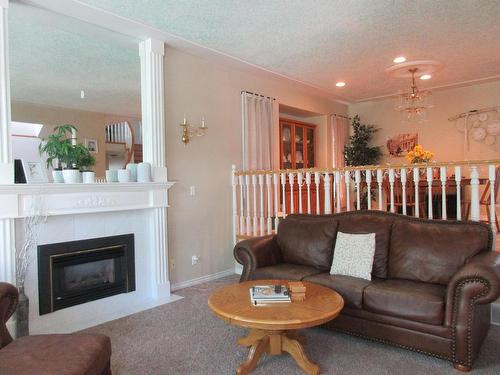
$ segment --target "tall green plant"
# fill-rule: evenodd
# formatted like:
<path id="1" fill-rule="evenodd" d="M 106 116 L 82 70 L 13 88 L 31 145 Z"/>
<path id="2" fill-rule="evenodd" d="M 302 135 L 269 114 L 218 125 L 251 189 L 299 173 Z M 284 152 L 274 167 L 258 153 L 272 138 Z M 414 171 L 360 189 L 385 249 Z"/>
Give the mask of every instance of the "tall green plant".
<path id="1" fill-rule="evenodd" d="M 78 131 L 73 125 L 67 124 L 59 126 L 55 127 L 53 133 L 48 136 L 47 139 L 43 139 L 39 147 L 39 151 L 41 155 L 44 154 L 47 156 L 47 167 L 54 167 L 53 163 L 57 160 L 57 166 L 53 169 L 62 169 L 64 163 L 67 167 L 72 165 L 67 163 L 69 156 L 72 152 L 71 135 L 73 130 Z"/>
<path id="2" fill-rule="evenodd" d="M 372 141 L 374 134 L 380 130 L 372 125 L 361 124 L 359 115 L 356 115 L 353 119 L 352 123 L 353 133 L 349 138 L 349 142 L 344 149 L 344 154 L 346 165 L 351 166 L 374 165 L 378 164 L 382 155 L 381 147 L 377 146 L 371 146 L 370 144 Z"/>
<path id="3" fill-rule="evenodd" d="M 359 115 L 357 115 L 353 118 L 352 125 L 353 131 L 348 143 L 344 149 L 344 153 L 345 161 L 347 166 L 355 166 L 374 165 L 378 164 L 382 156 L 381 146 L 372 146 L 371 144 L 374 135 L 379 129 L 372 125 L 366 125 L 361 123 Z M 362 208 L 367 208 L 368 194 L 366 185 L 364 183 L 360 188 L 361 203 L 360 203 Z M 374 190 L 370 198 L 373 199 Z"/>

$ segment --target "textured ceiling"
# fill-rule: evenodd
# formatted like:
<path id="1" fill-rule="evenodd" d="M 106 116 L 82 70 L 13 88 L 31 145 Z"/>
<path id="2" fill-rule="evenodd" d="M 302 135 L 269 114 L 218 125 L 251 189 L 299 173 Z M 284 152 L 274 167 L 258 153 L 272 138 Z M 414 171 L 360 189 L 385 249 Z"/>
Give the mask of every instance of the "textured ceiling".
<path id="1" fill-rule="evenodd" d="M 324 88 L 347 100 L 359 100 L 391 94 L 407 86 L 408 82 L 387 77 L 384 71 L 396 56 L 403 55 L 412 60 L 433 59 L 442 61 L 446 68 L 422 86 L 428 87 L 443 86 L 500 76 L 500 1 L 496 0 L 314 0 L 290 0 L 284 1 L 250 0 L 80 0 L 85 3 L 149 25 L 278 73 Z M 340 89 L 334 87 L 337 80 L 346 80 L 347 87 Z"/>
<path id="2" fill-rule="evenodd" d="M 138 53 L 137 41 L 130 39 L 118 34 L 76 20 L 50 13 L 40 9 L 12 2 L 9 12 L 9 33 L 11 96 L 14 101 L 19 101 L 98 112 L 134 116 L 140 115 L 140 63 Z M 85 99 L 79 98 L 82 88 L 85 92 Z"/>

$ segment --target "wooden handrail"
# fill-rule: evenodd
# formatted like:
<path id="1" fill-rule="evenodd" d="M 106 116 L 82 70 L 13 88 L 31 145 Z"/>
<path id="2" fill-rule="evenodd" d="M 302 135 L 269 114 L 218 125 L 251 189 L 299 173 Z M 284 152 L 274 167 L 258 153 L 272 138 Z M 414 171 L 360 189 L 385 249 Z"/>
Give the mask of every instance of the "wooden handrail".
<path id="1" fill-rule="evenodd" d="M 320 168 L 298 169 L 265 170 L 235 171 L 235 176 L 276 174 L 285 173 L 308 173 L 306 172 L 315 173 L 313 172 L 329 173 L 361 170 L 398 169 L 405 168 L 410 169 L 417 168 L 459 166 L 478 166 L 496 164 L 500 164 L 500 159 L 494 159 L 490 160 L 474 160 L 462 161 L 440 162 L 436 162 L 412 164 L 397 164 L 395 165 L 389 164 L 359 166 L 350 166 L 339 168 Z"/>

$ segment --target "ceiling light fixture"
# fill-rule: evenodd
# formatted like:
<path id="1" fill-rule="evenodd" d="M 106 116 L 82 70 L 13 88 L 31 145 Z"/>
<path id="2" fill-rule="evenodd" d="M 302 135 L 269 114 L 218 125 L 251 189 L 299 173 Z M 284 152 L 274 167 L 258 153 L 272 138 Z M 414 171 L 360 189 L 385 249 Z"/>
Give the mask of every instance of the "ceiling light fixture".
<path id="1" fill-rule="evenodd" d="M 342 87 L 346 86 L 346 83 L 342 81 L 340 81 L 336 83 L 336 87 Z"/>
<path id="2" fill-rule="evenodd" d="M 432 76 L 429 74 L 425 74 L 421 76 L 420 79 L 423 80 L 427 80 L 431 79 Z"/>
<path id="3" fill-rule="evenodd" d="M 406 61 L 406 58 L 402 56 L 401 56 L 394 58 L 393 62 L 396 63 L 402 63 Z"/>
<path id="4" fill-rule="evenodd" d="M 418 71 L 418 67 L 412 67 L 407 70 L 411 75 L 411 86 L 409 91 L 400 93 L 398 97 L 398 101 L 395 108 L 399 111 L 406 113 L 407 119 L 410 120 L 416 117 L 421 122 L 425 122 L 427 119 L 427 110 L 434 106 L 430 103 L 431 92 L 428 90 L 419 90 L 415 81 L 415 75 Z"/>

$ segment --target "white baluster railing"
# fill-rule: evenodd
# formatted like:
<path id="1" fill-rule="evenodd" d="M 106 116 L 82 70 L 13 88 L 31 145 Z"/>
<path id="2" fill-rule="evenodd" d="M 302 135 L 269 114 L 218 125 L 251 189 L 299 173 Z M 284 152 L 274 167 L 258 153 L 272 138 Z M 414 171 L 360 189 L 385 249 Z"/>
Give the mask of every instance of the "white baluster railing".
<path id="1" fill-rule="evenodd" d="M 328 214 L 374 207 L 380 209 L 407 215 L 411 206 L 413 216 L 439 220 L 455 219 L 460 220 L 487 221 L 496 233 L 496 190 L 495 185 L 499 183 L 497 173 L 500 160 L 470 162 L 417 164 L 419 165 L 349 167 L 332 169 L 265 171 L 238 171 L 233 167 L 231 171 L 232 200 L 232 219 L 235 239 L 275 233 L 282 217 L 295 212 L 302 214 Z M 119 129 L 113 124 L 108 127 L 106 132 L 112 137 Z M 375 189 L 377 193 L 372 202 L 371 194 Z M 481 217 L 481 206 L 486 207 L 484 211 Z M 345 197 L 342 192 L 345 187 Z"/>

